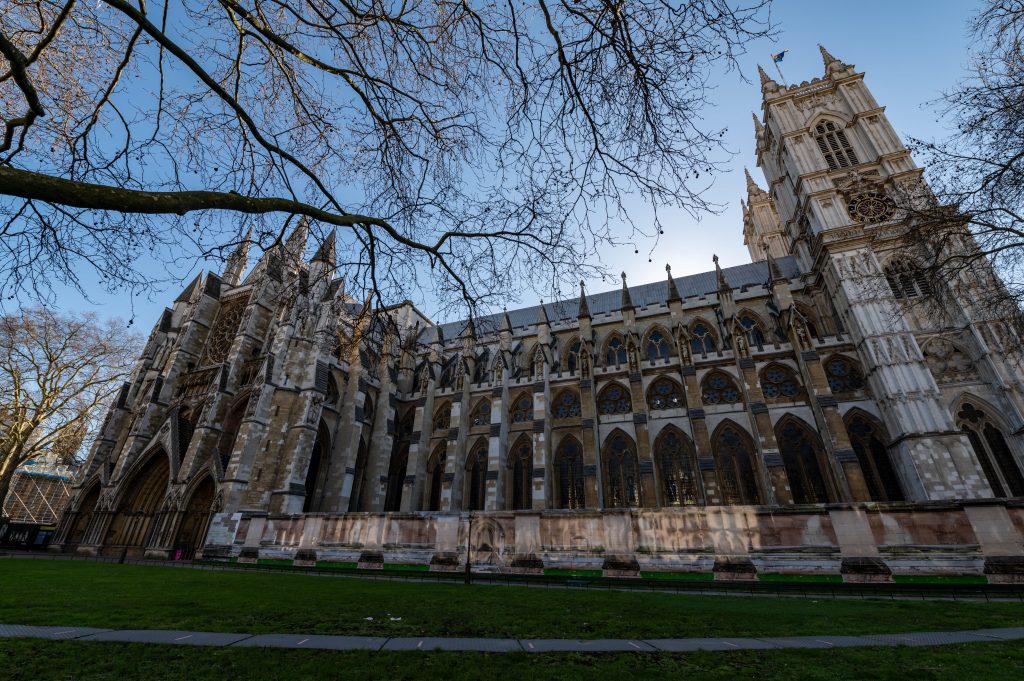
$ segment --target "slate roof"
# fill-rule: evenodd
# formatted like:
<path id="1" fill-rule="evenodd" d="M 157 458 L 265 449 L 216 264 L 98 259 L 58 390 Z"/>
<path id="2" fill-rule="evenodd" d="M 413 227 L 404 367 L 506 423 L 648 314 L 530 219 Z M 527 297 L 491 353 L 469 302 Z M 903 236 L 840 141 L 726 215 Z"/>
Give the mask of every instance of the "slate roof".
<path id="1" fill-rule="evenodd" d="M 767 260 L 722 269 L 727 283 L 734 289 L 765 284 L 769 278 Z M 718 288 L 716 271 L 710 271 L 674 278 L 683 299 L 698 297 L 716 292 Z M 668 297 L 667 278 L 656 282 L 629 287 L 633 304 L 637 309 L 654 305 L 666 305 Z M 592 317 L 619 311 L 622 303 L 621 288 L 586 296 Z M 544 304 L 547 314 L 552 323 L 568 320 L 576 321 L 578 310 L 578 298 L 568 299 Z M 515 310 L 509 310 L 508 313 L 513 329 L 535 325 L 538 318 L 540 306 L 536 305 Z M 476 319 L 477 335 L 492 333 L 497 330 L 501 320 L 501 312 Z M 788 256 L 775 260 L 784 277 L 794 279 L 802 273 L 795 257 Z M 459 337 L 466 325 L 465 320 L 440 324 L 445 339 L 453 340 Z"/>

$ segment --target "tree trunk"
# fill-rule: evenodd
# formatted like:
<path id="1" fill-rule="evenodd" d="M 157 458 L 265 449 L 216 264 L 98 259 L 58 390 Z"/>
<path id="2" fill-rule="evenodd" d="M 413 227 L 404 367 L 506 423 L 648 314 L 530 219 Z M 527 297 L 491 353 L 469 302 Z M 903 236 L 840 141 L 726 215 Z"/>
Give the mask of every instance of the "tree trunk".
<path id="1" fill-rule="evenodd" d="M 24 457 L 22 453 L 22 448 L 18 447 L 12 451 L 5 452 L 1 455 L 0 462 L 0 516 L 5 516 L 4 505 L 12 483 L 14 474 L 19 465 L 24 462 Z"/>

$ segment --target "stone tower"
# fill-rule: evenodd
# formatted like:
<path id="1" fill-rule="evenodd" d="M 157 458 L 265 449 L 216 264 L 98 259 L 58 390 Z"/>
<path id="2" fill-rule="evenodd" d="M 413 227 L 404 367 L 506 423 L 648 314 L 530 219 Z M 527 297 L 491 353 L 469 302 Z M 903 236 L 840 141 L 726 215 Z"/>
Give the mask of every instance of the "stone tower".
<path id="1" fill-rule="evenodd" d="M 824 76 L 789 87 L 776 82 L 761 70 L 763 120 L 757 123 L 757 163 L 768 181 L 768 194 L 777 210 L 788 249 L 831 301 L 857 348 L 893 442 L 893 458 L 910 498 L 925 500 L 992 496 L 987 477 L 958 421 L 955 396 L 939 387 L 947 376 L 934 374 L 928 360 L 927 345 L 938 342 L 962 352 L 973 370 L 1004 377 L 1017 376 L 1004 354 L 987 346 L 977 318 L 963 301 L 954 302 L 955 309 L 920 311 L 929 293 L 925 280 L 913 273 L 911 264 L 890 259 L 908 220 L 893 198 L 910 193 L 923 182 L 922 174 L 856 68 L 837 59 L 822 47 Z M 1018 392 L 994 407 L 1004 412 L 1016 431 L 1022 423 Z"/>

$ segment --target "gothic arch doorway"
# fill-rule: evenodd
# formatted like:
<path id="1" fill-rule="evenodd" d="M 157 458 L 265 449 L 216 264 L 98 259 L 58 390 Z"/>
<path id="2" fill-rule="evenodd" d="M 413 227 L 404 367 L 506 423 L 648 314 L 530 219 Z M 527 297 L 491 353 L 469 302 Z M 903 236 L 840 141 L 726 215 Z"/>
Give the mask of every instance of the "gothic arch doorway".
<path id="1" fill-rule="evenodd" d="M 192 559 L 204 540 L 208 528 L 211 515 L 211 509 L 216 491 L 216 487 L 212 476 L 207 474 L 199 484 L 195 486 L 187 504 L 173 545 L 174 549 L 173 558 L 187 560 Z"/>
<path id="2" fill-rule="evenodd" d="M 84 496 L 79 506 L 72 526 L 68 534 L 67 544 L 70 546 L 76 546 L 82 543 L 84 539 L 90 523 L 92 519 L 99 496 L 100 490 L 100 484 L 97 479 L 91 486 L 89 490 Z"/>
<path id="3" fill-rule="evenodd" d="M 103 543 L 107 547 L 123 548 L 129 554 L 142 554 L 141 550 L 146 544 L 154 519 L 165 496 L 170 477 L 169 458 L 165 451 L 161 449 L 151 454 L 148 460 L 133 474 L 122 496 L 116 512 L 107 530 Z"/>

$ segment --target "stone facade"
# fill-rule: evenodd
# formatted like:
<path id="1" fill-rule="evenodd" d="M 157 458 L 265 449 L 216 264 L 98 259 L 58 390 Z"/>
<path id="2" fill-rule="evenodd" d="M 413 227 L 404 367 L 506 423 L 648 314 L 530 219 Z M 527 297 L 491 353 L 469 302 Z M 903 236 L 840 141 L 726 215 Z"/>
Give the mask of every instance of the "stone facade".
<path id="1" fill-rule="evenodd" d="M 109 416 L 56 538 L 57 549 L 188 558 L 199 548 L 207 558 L 288 557 L 299 562 L 417 562 L 448 570 L 465 562 L 527 572 L 553 566 L 600 566 L 611 574 L 634 574 L 639 570 L 708 570 L 735 580 L 763 571 L 836 572 L 849 579 L 888 579 L 891 572 L 976 572 L 1007 580 L 1021 562 L 1024 400 L 1018 340 L 1001 320 L 987 318 L 967 294 L 936 310 L 928 286 L 906 263 L 890 261 L 906 221 L 890 197 L 921 184 L 921 173 L 855 69 L 823 51 L 825 75 L 806 84 L 781 86 L 762 72 L 763 114 L 755 117 L 758 162 L 769 184 L 766 192 L 747 173 L 743 234 L 753 262 L 694 275 L 653 283 L 601 293 L 462 322 L 435 324 L 408 302 L 377 311 L 348 297 L 334 274 L 333 236 L 305 263 L 306 227 L 301 222 L 284 245 L 266 253 L 248 276 L 245 246 L 231 258 L 223 275 L 199 276 L 164 314 Z"/>

